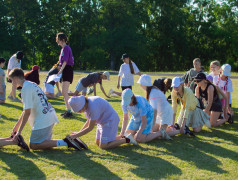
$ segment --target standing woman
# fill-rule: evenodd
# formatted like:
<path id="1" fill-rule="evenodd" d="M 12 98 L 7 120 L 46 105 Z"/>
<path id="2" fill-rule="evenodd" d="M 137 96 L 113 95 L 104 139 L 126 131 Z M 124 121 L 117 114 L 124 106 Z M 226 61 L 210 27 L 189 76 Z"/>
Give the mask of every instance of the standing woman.
<path id="1" fill-rule="evenodd" d="M 180 133 L 183 134 L 188 134 L 194 136 L 192 132 L 190 131 L 188 127 L 190 126 L 193 128 L 194 132 L 198 132 L 202 130 L 203 125 L 208 125 L 206 126 L 210 127 L 209 115 L 203 111 L 200 107 L 199 101 L 198 100 L 195 96 L 192 91 L 189 87 L 184 87 L 182 78 L 180 77 L 174 77 L 172 81 L 172 85 L 173 89 L 172 94 L 172 98 L 173 118 L 173 123 L 174 125 L 177 109 L 177 100 L 179 99 L 181 104 L 181 108 L 179 116 L 177 120 L 178 125 L 180 126 Z"/>
<path id="2" fill-rule="evenodd" d="M 132 89 L 132 87 L 134 84 L 134 74 L 136 74 L 140 76 L 141 74 L 138 68 L 134 62 L 132 62 L 128 55 L 126 53 L 124 54 L 123 54 L 121 59 L 122 59 L 124 63 L 121 65 L 118 76 L 118 81 L 117 88 L 119 89 L 121 86 L 122 91 L 125 89 L 129 88 Z M 111 89 L 108 94 L 109 96 L 113 93 L 117 94 L 117 95 L 121 96 L 121 92 L 117 92 L 112 89 Z"/>
<path id="3" fill-rule="evenodd" d="M 67 45 L 68 41 L 66 34 L 62 33 L 58 33 L 56 36 L 56 41 L 58 45 L 62 47 L 61 52 L 59 58 L 59 64 L 61 67 L 61 68 L 58 73 L 58 75 L 62 73 L 62 95 L 63 95 L 66 106 L 66 112 L 60 115 L 65 118 L 70 117 L 74 116 L 73 115 L 71 111 L 71 108 L 68 102 L 69 98 L 68 92 L 69 86 L 73 81 L 73 69 L 74 61 L 72 51 L 69 45 Z"/>
<path id="4" fill-rule="evenodd" d="M 221 69 L 220 62 L 217 60 L 213 61 L 210 63 L 210 69 L 211 73 L 208 75 L 211 75 L 214 79 L 214 77 L 219 75 L 221 71 Z"/>
<path id="5" fill-rule="evenodd" d="M 8 76 L 11 70 L 15 68 L 21 68 L 21 61 L 24 56 L 23 52 L 19 51 L 17 53 L 12 56 L 9 60 L 7 70 L 7 81 L 10 83 L 12 83 L 12 88 L 10 93 L 8 97 L 7 98 L 15 102 L 21 102 L 21 100 L 16 97 L 16 85 L 10 80 Z"/>

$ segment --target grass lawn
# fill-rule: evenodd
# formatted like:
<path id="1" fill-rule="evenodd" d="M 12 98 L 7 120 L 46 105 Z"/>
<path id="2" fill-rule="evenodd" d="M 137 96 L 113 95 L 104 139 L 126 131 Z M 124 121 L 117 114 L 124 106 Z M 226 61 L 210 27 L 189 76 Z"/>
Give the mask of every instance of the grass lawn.
<path id="1" fill-rule="evenodd" d="M 146 144 L 141 144 L 138 146 L 124 145 L 112 150 L 101 150 L 95 143 L 96 128 L 88 134 L 82 137 L 82 140 L 88 144 L 89 150 L 79 152 L 75 150 L 63 147 L 52 150 L 36 151 L 26 152 L 15 146 L 6 146 L 0 149 L 0 178 L 3 179 L 238 179 L 238 125 L 237 121 L 238 97 L 236 96 L 238 89 L 236 84 L 238 80 L 234 78 L 232 95 L 233 101 L 233 108 L 236 113 L 234 119 L 235 121 L 233 125 L 226 124 L 220 127 L 209 129 L 205 128 L 193 138 L 183 135 L 173 137 L 174 141 L 156 140 Z M 55 126 L 53 130 L 53 139 L 61 139 L 71 132 L 79 131 L 86 120 L 83 114 L 74 114 L 74 117 L 70 119 L 64 119 L 59 115 L 65 111 L 64 99 L 61 97 L 50 101 L 56 110 L 60 123 Z M 8 137 L 14 126 L 22 111 L 22 103 L 14 103 L 7 100 L 5 105 L 0 105 L 0 111 L 3 115 L 0 119 L 0 137 Z M 120 116 L 121 122 L 123 114 L 118 96 L 107 99 Z M 107 93 L 111 87 L 116 88 L 117 80 L 117 75 L 112 75 L 110 81 L 103 81 L 104 87 Z M 31 128 L 28 123 L 22 133 L 26 141 L 29 141 Z M 70 86 L 70 90 L 73 91 L 79 78 L 86 75 L 77 73 L 74 76 L 74 83 Z M 143 91 L 136 82 L 132 89 L 135 94 L 144 95 Z M 41 73 L 41 87 L 47 73 Z M 97 87 L 97 95 L 104 97 L 98 85 Z M 7 92 L 10 92 L 10 84 L 7 83 Z M 121 124 L 120 121 L 118 133 L 120 132 Z M 135 83 L 139 77 L 135 76 Z M 153 80 L 158 77 L 152 76 Z"/>

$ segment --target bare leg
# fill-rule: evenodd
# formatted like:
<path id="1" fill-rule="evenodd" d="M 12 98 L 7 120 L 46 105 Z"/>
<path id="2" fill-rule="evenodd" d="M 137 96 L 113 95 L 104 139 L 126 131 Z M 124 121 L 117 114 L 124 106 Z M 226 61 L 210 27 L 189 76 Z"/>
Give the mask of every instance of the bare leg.
<path id="1" fill-rule="evenodd" d="M 145 135 L 146 134 L 142 134 L 138 135 L 136 132 L 135 136 L 135 140 L 140 143 L 145 143 L 153 140 L 163 135 L 162 134 L 159 130 L 158 132 L 153 132 L 149 134 Z"/>
<path id="2" fill-rule="evenodd" d="M 62 95 L 63 95 L 66 106 L 67 109 L 71 109 L 70 105 L 68 103 L 69 98 L 68 91 L 68 90 L 70 83 L 71 82 L 65 81 L 62 83 Z"/>
<path id="3" fill-rule="evenodd" d="M 155 123 L 152 129 L 153 132 L 155 132 L 159 131 L 160 127 L 160 124 L 157 124 Z"/>
<path id="4" fill-rule="evenodd" d="M 125 138 L 121 138 L 121 139 L 113 141 L 106 143 L 100 143 L 99 147 L 102 149 L 105 149 L 114 148 L 122 144 L 126 143 L 126 139 Z"/>
<path id="5" fill-rule="evenodd" d="M 9 137 L 7 138 L 1 138 L 0 141 L 0 147 L 8 145 L 16 145 L 18 144 Z"/>
<path id="6" fill-rule="evenodd" d="M 122 93 L 117 91 L 113 91 L 113 93 L 119 96 L 121 96 Z"/>
<path id="7" fill-rule="evenodd" d="M 5 102 L 5 100 L 0 100 L 0 104 L 4 104 Z"/>
<path id="8" fill-rule="evenodd" d="M 14 100 L 15 97 L 16 99 L 16 84 L 12 82 L 12 89 L 11 93 L 10 93 Z"/>
<path id="9" fill-rule="evenodd" d="M 55 147 L 57 147 L 57 141 L 59 140 L 46 140 L 41 143 L 30 143 L 30 148 L 34 150 L 43 149 L 47 149 Z"/>
<path id="10" fill-rule="evenodd" d="M 212 127 L 216 127 L 221 125 L 225 123 L 227 120 L 225 119 L 218 119 L 221 113 L 222 112 L 216 112 L 212 111 L 210 117 L 210 122 Z"/>
<path id="11" fill-rule="evenodd" d="M 200 132 L 202 129 L 202 127 L 197 127 L 192 129 L 194 130 L 192 131 L 196 132 Z"/>
<path id="12" fill-rule="evenodd" d="M 53 99 L 54 98 L 54 94 L 52 93 L 45 93 L 47 98 L 49 99 Z"/>

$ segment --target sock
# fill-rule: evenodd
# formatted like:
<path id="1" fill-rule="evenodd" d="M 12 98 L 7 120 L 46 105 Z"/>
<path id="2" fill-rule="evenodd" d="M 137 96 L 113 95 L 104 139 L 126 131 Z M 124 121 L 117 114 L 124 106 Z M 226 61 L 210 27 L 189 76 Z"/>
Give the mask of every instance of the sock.
<path id="1" fill-rule="evenodd" d="M 68 146 L 67 143 L 63 140 L 57 140 L 57 147 L 62 146 Z"/>
<path id="2" fill-rule="evenodd" d="M 130 143 L 130 139 L 128 138 L 124 138 L 126 139 L 126 143 Z"/>
<path id="3" fill-rule="evenodd" d="M 71 113 L 71 109 L 67 109 L 67 112 Z"/>

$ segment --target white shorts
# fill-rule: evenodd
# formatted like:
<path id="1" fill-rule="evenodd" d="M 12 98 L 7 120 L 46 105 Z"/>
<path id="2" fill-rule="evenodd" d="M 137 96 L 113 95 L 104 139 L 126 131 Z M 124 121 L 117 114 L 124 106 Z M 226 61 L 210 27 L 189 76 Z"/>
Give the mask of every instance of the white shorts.
<path id="1" fill-rule="evenodd" d="M 54 94 L 54 86 L 52 84 L 44 83 L 43 86 L 43 92 L 46 93 L 50 93 Z"/>
<path id="2" fill-rule="evenodd" d="M 165 125 L 165 124 L 168 125 L 172 125 L 173 123 L 173 111 L 171 106 L 169 107 L 164 109 L 164 112 L 160 114 L 158 112 L 157 115 L 156 120 L 156 124 Z"/>

